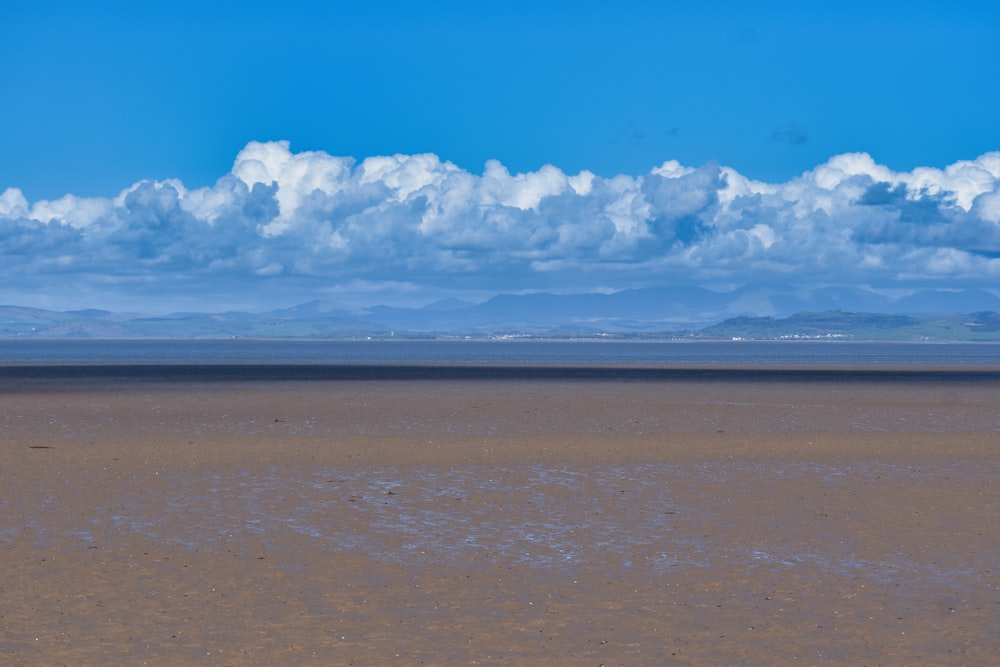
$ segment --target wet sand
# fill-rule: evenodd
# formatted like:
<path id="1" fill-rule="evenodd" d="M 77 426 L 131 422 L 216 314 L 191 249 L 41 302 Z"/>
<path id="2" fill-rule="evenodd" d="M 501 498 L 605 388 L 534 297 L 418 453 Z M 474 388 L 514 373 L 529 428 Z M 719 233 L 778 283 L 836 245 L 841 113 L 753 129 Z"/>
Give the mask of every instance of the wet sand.
<path id="1" fill-rule="evenodd" d="M 636 665 L 991 665 L 1000 647 L 1000 385 L 994 377 L 959 373 L 919 376 L 708 374 L 455 376 L 329 377 L 231 377 L 225 380 L 26 372 L 0 376 L 0 662 L 17 665 L 355 664 Z"/>

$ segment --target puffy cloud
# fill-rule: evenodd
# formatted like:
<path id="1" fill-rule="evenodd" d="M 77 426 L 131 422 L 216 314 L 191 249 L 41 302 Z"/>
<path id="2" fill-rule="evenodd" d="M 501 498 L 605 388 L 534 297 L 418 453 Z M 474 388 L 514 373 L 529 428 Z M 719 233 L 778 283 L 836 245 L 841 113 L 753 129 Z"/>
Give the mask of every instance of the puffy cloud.
<path id="1" fill-rule="evenodd" d="M 16 188 L 7 188 L 0 197 L 0 217 L 9 218 L 27 215 L 28 203 L 22 192 Z"/>
<path id="2" fill-rule="evenodd" d="M 294 153 L 287 142 L 252 143 L 237 154 L 232 170 L 210 187 L 188 190 L 178 181 L 143 181 L 114 196 L 30 202 L 14 187 L 0 193 L 0 275 L 12 294 L 28 275 L 36 283 L 72 280 L 126 294 L 176 291 L 253 294 L 264 283 L 277 294 L 287 286 L 289 302 L 321 291 L 341 292 L 349 285 L 405 285 L 412 295 L 423 289 L 487 292 L 538 288 L 577 291 L 618 288 L 655 282 L 738 283 L 776 279 L 823 283 L 884 283 L 903 280 L 974 281 L 991 286 L 1000 272 L 1000 151 L 944 167 L 895 172 L 864 153 L 842 154 L 785 183 L 762 183 L 714 163 L 694 168 L 670 160 L 640 176 L 599 177 L 588 171 L 570 175 L 549 164 L 533 172 L 513 174 L 500 162 L 490 161 L 478 175 L 430 154 L 369 157 L 359 162 L 317 151 Z"/>
<path id="3" fill-rule="evenodd" d="M 259 183 L 266 185 L 277 184 L 276 196 L 279 208 L 279 216 L 263 230 L 268 234 L 278 234 L 294 224 L 297 211 L 315 192 L 331 197 L 346 189 L 354 162 L 352 158 L 334 157 L 322 152 L 311 151 L 293 154 L 287 141 L 265 143 L 251 142 L 236 157 L 232 173 L 250 188 Z"/>

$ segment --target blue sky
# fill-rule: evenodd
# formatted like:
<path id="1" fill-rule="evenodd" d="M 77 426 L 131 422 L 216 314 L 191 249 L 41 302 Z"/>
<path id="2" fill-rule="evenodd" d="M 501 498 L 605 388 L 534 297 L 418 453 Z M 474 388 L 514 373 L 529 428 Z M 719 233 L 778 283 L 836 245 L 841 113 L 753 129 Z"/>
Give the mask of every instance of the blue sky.
<path id="1" fill-rule="evenodd" d="M 1000 273 L 995 165 L 980 157 L 1000 150 L 1000 9 L 988 2 L 830 3 L 756 2 L 261 3 L 62 3 L 8 2 L 0 33 L 0 250 L 7 266 L 0 298 L 58 306 L 90 299 L 115 308 L 162 297 L 164 304 L 247 307 L 265 301 L 321 298 L 419 300 L 461 292 L 480 297 L 507 290 L 611 290 L 653 281 L 728 286 L 756 279 L 872 285 L 992 286 Z M 429 155 L 438 160 L 405 167 L 428 192 L 401 188 L 362 168 L 366 157 Z M 246 156 L 263 152 L 268 156 L 258 189 Z M 825 251 L 844 254 L 806 262 L 803 253 Z M 346 156 L 354 159 L 342 174 L 330 165 Z M 836 156 L 860 156 L 821 172 Z M 586 186 L 569 182 L 583 173 L 597 179 Z M 958 177 L 963 160 L 979 175 Z"/>

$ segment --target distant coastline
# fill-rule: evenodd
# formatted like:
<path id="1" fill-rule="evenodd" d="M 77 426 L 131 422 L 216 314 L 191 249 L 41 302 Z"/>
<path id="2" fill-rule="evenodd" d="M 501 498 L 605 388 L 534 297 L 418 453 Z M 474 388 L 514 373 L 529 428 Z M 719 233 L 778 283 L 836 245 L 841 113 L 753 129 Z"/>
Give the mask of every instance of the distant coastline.
<path id="1" fill-rule="evenodd" d="M 617 317 L 612 308 L 602 312 L 599 305 L 585 304 L 576 308 L 537 308 L 528 296 L 519 304 L 491 310 L 486 303 L 450 311 L 377 307 L 351 311 L 308 304 L 286 310 L 261 313 L 180 313 L 158 316 L 97 310 L 58 311 L 14 306 L 0 306 L 0 340 L 29 339 L 179 340 L 186 339 L 418 340 L 556 340 L 569 341 L 628 340 L 837 341 L 922 341 L 929 342 L 1000 341 L 1000 312 L 993 310 L 970 312 L 900 313 L 833 310 L 796 312 L 783 317 L 743 315 L 702 322 L 665 322 L 652 311 L 648 319 Z"/>

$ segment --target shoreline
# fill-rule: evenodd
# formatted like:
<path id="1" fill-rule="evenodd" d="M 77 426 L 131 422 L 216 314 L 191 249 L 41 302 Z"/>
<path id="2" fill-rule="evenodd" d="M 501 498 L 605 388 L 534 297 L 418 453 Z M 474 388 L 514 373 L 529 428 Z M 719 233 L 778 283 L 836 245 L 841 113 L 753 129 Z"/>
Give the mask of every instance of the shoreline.
<path id="1" fill-rule="evenodd" d="M 90 389 L 96 383 L 149 382 L 175 383 L 342 382 L 363 380 L 377 382 L 414 381 L 630 381 L 656 383 L 689 382 L 765 382 L 788 383 L 854 382 L 867 383 L 950 383 L 973 382 L 1000 383 L 1000 365 L 886 364 L 733 364 L 567 363 L 383 363 L 70 363 L 0 364 L 0 390 L 21 391 L 32 387 L 31 383 L 65 381 L 64 388 L 72 388 L 75 381 Z"/>

